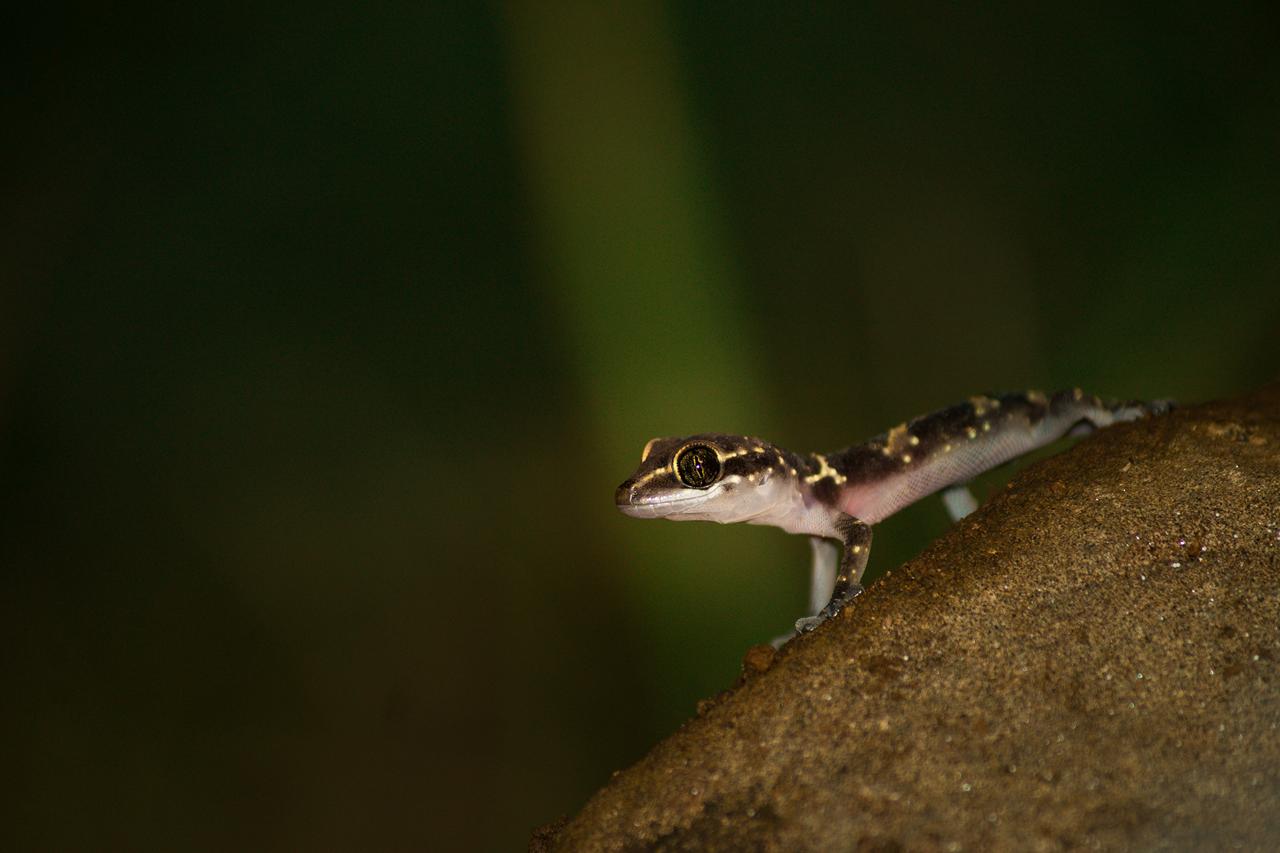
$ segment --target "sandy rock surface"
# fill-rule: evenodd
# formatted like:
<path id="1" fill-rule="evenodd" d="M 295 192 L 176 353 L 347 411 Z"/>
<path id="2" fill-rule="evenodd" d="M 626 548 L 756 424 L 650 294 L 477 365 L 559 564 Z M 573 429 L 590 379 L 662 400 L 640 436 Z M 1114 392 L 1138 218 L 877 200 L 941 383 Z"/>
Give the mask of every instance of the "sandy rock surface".
<path id="1" fill-rule="evenodd" d="M 746 661 L 747 678 L 598 792 L 576 817 L 535 837 L 534 848 L 573 850 L 841 850 L 1280 849 L 1280 385 L 1245 398 L 1181 409 L 1168 416 L 1104 430 L 1066 452 L 1026 469 L 1002 494 L 954 527 L 923 554 L 880 580 L 836 619 L 773 656 L 755 649 Z"/>

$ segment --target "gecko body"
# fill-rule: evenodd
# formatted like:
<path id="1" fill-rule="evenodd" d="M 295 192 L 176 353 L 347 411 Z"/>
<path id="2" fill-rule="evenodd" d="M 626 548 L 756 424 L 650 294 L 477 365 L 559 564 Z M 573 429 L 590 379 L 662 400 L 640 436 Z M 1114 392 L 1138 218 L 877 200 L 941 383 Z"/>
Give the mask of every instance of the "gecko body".
<path id="1" fill-rule="evenodd" d="M 797 620 L 796 631 L 808 631 L 840 611 L 846 603 L 862 591 L 860 583 L 870 551 L 872 525 L 930 494 L 960 487 L 975 476 L 1063 437 L 1170 410 L 1171 402 L 1107 402 L 1075 389 L 1048 395 L 1036 391 L 974 397 L 965 402 L 901 424 L 861 444 L 830 453 L 797 454 L 755 437 L 710 433 L 648 441 L 637 471 L 617 488 L 615 499 L 620 511 L 635 517 L 770 525 L 812 538 L 814 555 L 810 616 Z M 948 500 L 948 509 L 965 502 Z"/>

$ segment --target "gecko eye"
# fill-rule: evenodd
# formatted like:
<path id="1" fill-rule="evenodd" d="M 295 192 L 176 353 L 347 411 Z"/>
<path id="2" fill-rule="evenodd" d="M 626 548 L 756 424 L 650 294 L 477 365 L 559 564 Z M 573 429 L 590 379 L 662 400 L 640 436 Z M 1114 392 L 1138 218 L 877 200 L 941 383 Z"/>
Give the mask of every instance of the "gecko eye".
<path id="1" fill-rule="evenodd" d="M 678 478 L 687 487 L 699 489 L 707 488 L 720 477 L 721 467 L 717 454 L 712 448 L 705 445 L 691 445 L 680 451 L 675 460 L 675 467 Z"/>

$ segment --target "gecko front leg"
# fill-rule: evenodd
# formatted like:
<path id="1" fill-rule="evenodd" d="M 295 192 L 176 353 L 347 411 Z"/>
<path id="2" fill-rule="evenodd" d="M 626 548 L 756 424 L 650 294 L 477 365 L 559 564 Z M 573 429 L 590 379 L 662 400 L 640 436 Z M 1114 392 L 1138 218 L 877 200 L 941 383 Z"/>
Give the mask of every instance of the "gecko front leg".
<path id="1" fill-rule="evenodd" d="M 808 615 L 813 616 L 818 614 L 831 599 L 841 560 L 842 548 L 837 546 L 834 540 L 818 536 L 811 536 L 812 560 L 810 593 Z"/>
<path id="2" fill-rule="evenodd" d="M 816 617 L 831 600 L 842 558 L 843 546 L 837 545 L 836 540 L 818 535 L 810 535 L 810 541 L 812 553 L 811 578 L 808 613 L 810 617 Z M 775 648 L 779 648 L 797 635 L 798 627 L 775 638 L 770 642 Z"/>
<path id="3" fill-rule="evenodd" d="M 840 563 L 830 599 L 826 605 L 814 615 L 796 620 L 796 630 L 799 634 L 811 631 L 823 622 L 840 612 L 848 602 L 863 592 L 860 582 L 868 561 L 872 536 L 871 526 L 851 516 L 840 515 L 834 526 L 842 542 Z"/>

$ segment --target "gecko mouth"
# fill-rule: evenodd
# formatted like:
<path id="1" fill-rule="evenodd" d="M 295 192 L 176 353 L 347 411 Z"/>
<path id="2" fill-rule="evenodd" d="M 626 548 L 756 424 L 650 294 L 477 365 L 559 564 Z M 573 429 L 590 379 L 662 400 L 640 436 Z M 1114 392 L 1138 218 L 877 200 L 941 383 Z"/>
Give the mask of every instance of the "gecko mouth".
<path id="1" fill-rule="evenodd" d="M 687 505 L 696 505 L 705 502 L 713 492 L 702 493 L 690 496 L 656 497 L 638 497 L 629 491 L 619 488 L 616 498 L 616 504 L 619 510 L 628 515 L 638 517 L 652 517 L 673 514 L 680 511 Z"/>

